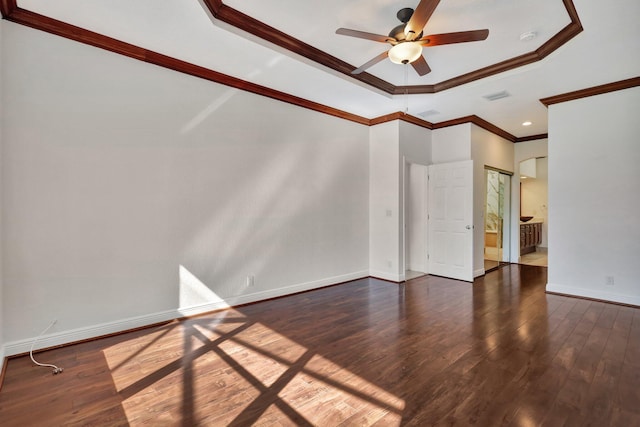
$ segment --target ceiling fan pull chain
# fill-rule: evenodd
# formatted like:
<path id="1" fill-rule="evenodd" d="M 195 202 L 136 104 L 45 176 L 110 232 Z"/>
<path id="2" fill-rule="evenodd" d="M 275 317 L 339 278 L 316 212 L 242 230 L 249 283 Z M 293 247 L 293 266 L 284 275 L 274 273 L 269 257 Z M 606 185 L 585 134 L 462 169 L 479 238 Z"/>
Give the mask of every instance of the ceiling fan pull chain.
<path id="1" fill-rule="evenodd" d="M 409 106 L 408 87 L 408 70 L 409 64 L 407 63 L 408 64 L 404 64 L 404 74 L 405 94 L 405 105 L 404 114 L 407 115 L 408 113 Z"/>

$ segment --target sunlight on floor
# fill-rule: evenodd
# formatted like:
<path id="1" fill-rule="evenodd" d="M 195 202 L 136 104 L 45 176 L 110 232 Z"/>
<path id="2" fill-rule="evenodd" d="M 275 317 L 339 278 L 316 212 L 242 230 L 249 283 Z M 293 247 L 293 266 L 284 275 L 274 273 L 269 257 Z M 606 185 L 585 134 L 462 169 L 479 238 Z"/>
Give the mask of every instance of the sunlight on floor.
<path id="1" fill-rule="evenodd" d="M 165 325 L 154 332 L 108 347 L 104 352 L 117 391 L 122 398 L 122 406 L 130 423 L 136 424 L 148 422 L 173 424 L 188 421 L 197 423 L 226 425 L 233 422 L 262 425 L 291 421 L 293 425 L 302 421 L 315 425 L 336 424 L 348 420 L 349 424 L 370 425 L 384 419 L 385 425 L 400 425 L 404 401 L 335 363 L 233 310 L 227 310 L 214 319 L 192 319 L 183 323 Z"/>

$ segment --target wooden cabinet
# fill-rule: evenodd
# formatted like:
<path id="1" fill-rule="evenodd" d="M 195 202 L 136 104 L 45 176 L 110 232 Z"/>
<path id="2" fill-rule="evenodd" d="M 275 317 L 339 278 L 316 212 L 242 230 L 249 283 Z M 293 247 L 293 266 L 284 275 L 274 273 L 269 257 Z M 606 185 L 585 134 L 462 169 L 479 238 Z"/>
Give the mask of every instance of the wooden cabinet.
<path id="1" fill-rule="evenodd" d="M 542 232 L 542 223 L 534 223 L 530 224 L 520 224 L 520 255 L 528 253 L 535 252 L 537 245 L 541 244 Z"/>

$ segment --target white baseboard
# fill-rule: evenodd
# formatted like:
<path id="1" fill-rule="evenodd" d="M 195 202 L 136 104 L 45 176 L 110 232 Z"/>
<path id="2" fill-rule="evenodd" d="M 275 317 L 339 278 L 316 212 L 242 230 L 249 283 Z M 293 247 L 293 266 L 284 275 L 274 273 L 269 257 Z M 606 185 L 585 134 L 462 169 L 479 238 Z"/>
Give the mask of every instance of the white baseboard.
<path id="1" fill-rule="evenodd" d="M 49 334 L 39 338 L 34 348 L 34 350 L 62 345 L 120 332 L 146 326 L 171 320 L 181 316 L 177 310 L 171 310 L 163 312 L 129 318 L 121 320 L 110 322 Z M 4 351 L 7 356 L 28 353 L 35 337 L 32 338 L 5 343 L 4 347 Z"/>
<path id="2" fill-rule="evenodd" d="M 398 283 L 406 281 L 405 280 L 405 274 L 396 274 L 378 271 L 372 270 L 370 271 L 369 272 L 369 276 L 380 279 Z"/>
<path id="3" fill-rule="evenodd" d="M 181 316 L 191 316 L 221 309 L 240 305 L 269 299 L 320 288 L 336 284 L 364 278 L 369 276 L 369 271 L 362 271 L 338 276 L 336 276 L 315 281 L 298 284 L 281 288 L 231 297 L 221 300 L 200 305 L 183 308 L 178 309 Z"/>
<path id="4" fill-rule="evenodd" d="M 547 292 L 557 293 L 576 296 L 624 304 L 628 304 L 638 306 L 640 306 L 640 297 L 614 293 L 613 292 L 587 289 L 550 283 L 547 283 L 546 288 Z"/>
<path id="5" fill-rule="evenodd" d="M 368 277 L 369 271 L 362 271 L 294 285 L 276 289 L 222 299 L 205 304 L 160 312 L 76 329 L 49 334 L 38 339 L 35 349 L 40 349 L 62 345 L 138 328 L 183 317 L 196 315 L 230 307 L 278 297 Z M 3 352 L 7 356 L 28 353 L 34 338 L 5 343 L 4 348 L 0 348 L 0 356 Z"/>
<path id="6" fill-rule="evenodd" d="M 473 277 L 476 278 L 480 276 L 481 276 L 485 275 L 485 269 L 483 268 L 475 270 L 474 269 Z"/>

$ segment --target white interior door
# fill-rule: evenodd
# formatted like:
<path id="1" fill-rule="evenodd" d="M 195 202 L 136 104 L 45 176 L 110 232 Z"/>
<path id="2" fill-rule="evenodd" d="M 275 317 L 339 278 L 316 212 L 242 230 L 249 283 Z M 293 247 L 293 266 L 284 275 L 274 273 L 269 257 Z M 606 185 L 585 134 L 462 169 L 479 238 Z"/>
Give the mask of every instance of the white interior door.
<path id="1" fill-rule="evenodd" d="M 437 275 L 467 281 L 473 281 L 473 160 L 467 160 L 459 162 L 433 165 L 429 166 L 429 201 L 428 205 L 429 267 L 429 274 Z"/>

